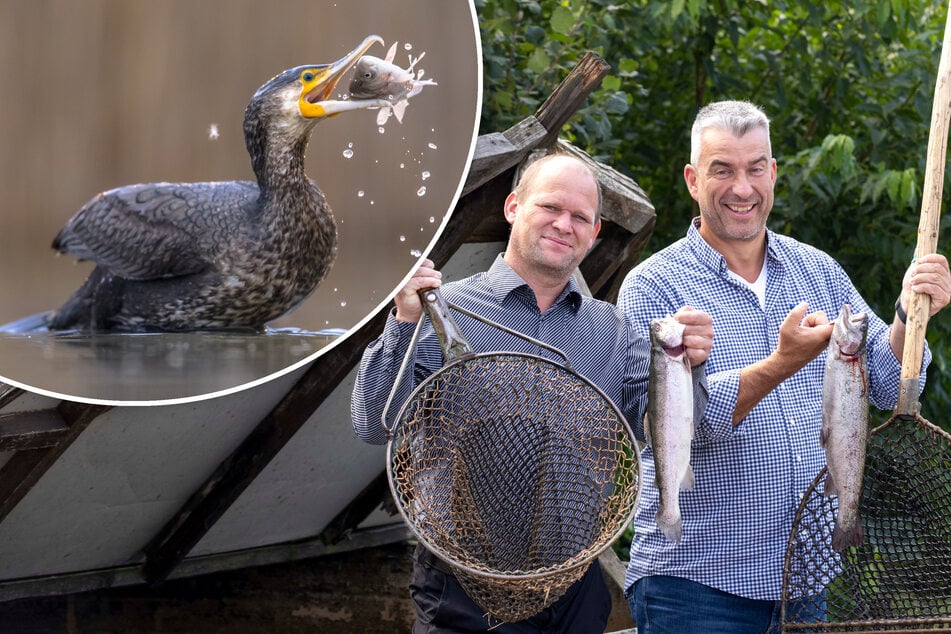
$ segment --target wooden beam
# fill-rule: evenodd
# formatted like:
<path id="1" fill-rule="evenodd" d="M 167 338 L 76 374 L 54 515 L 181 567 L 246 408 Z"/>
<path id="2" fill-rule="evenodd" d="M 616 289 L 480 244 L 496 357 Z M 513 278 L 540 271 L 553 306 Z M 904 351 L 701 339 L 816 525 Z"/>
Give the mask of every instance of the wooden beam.
<path id="1" fill-rule="evenodd" d="M 392 499 L 387 474 L 384 470 L 366 487 L 335 517 L 328 524 L 318 537 L 325 543 L 335 544 L 348 535 L 375 510 Z M 393 512 L 397 512 L 394 507 Z"/>
<path id="2" fill-rule="evenodd" d="M 540 145 L 549 146 L 555 143 L 564 125 L 575 113 L 593 91 L 597 89 L 605 75 L 610 71 L 610 65 L 600 56 L 592 51 L 587 51 L 565 78 L 555 89 L 535 113 L 535 117 L 549 133 Z"/>
<path id="3" fill-rule="evenodd" d="M 54 446 L 17 452 L 0 470 L 0 524 L 45 473 L 79 436 L 98 416 L 109 410 L 112 406 L 86 404 L 67 401 L 62 401 L 55 410 L 63 427 L 67 428 Z"/>
<path id="4" fill-rule="evenodd" d="M 179 565 L 169 579 L 181 579 L 190 577 L 300 560 L 390 544 L 411 539 L 413 535 L 405 523 L 401 523 L 361 529 L 349 533 L 346 538 L 332 545 L 328 545 L 318 538 L 188 558 Z M 128 565 L 87 571 L 0 581 L 0 602 L 46 596 L 55 596 L 143 584 L 140 566 Z"/>
<path id="5" fill-rule="evenodd" d="M 0 383 L 0 410 L 4 407 L 21 396 L 25 393 L 23 389 L 8 385 L 9 384 Z"/>
<path id="6" fill-rule="evenodd" d="M 57 445 L 68 432 L 69 428 L 56 410 L 50 409 L 4 414 L 0 414 L 0 451 L 17 451 L 27 449 L 47 448 Z"/>
<path id="7" fill-rule="evenodd" d="M 242 442 L 215 470 L 205 482 L 149 543 L 144 549 L 146 558 L 141 571 L 148 582 L 156 583 L 165 579 L 263 470 L 346 376 L 359 360 L 366 345 L 381 331 L 388 313 L 382 309 L 360 329 L 350 336 L 344 345 L 339 345 L 321 356 L 271 411 L 258 424 Z"/>

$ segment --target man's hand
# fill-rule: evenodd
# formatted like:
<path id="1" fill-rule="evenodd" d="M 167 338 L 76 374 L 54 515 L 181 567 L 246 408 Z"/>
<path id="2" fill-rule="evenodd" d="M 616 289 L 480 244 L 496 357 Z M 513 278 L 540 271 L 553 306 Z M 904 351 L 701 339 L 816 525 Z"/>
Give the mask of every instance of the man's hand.
<path id="1" fill-rule="evenodd" d="M 396 295 L 394 299 L 397 308 L 396 319 L 400 321 L 415 323 L 421 318 L 423 310 L 421 301 L 418 295 L 419 290 L 439 287 L 441 283 L 442 273 L 434 268 L 434 264 L 431 260 L 425 259 L 404 286 Z"/>
<path id="2" fill-rule="evenodd" d="M 714 332 L 712 322 L 712 317 L 708 313 L 685 306 L 675 313 L 674 318 L 680 323 L 685 325 L 683 340 L 687 355 L 692 367 L 697 367 L 706 361 L 712 348 Z"/>

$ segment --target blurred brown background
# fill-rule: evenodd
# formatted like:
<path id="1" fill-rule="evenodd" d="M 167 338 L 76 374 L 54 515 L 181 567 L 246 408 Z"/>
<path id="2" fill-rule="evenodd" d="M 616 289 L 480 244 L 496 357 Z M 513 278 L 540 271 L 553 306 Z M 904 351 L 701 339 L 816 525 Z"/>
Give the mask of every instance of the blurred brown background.
<path id="1" fill-rule="evenodd" d="M 317 125 L 308 150 L 308 173 L 325 191 L 339 223 L 339 257 L 329 277 L 299 310 L 275 323 L 311 329 L 354 326 L 387 299 L 434 240 L 464 178 L 480 105 L 479 54 L 474 12 L 470 0 L 200 0 L 0 0 L 0 324 L 59 306 L 87 275 L 92 266 L 55 256 L 49 245 L 60 227 L 89 199 L 102 190 L 137 182 L 253 179 L 242 135 L 242 117 L 251 93 L 270 77 L 291 66 L 336 61 L 372 32 L 384 37 L 386 47 L 375 46 L 369 53 L 382 58 L 392 42 L 400 42 L 395 62 L 406 68 L 409 55 L 427 54 L 416 67 L 438 83 L 412 99 L 402 125 L 390 118 L 381 135 L 375 122 L 376 111 L 347 112 Z M 218 128 L 218 139 L 209 138 L 212 124 Z M 349 73 L 337 89 L 345 91 Z"/>

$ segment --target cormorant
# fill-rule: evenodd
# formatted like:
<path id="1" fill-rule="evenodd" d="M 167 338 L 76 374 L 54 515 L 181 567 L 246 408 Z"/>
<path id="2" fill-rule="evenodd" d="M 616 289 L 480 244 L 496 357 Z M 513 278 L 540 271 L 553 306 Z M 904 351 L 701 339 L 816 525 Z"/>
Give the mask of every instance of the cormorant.
<path id="1" fill-rule="evenodd" d="M 368 36 L 355 50 L 334 63 L 289 68 L 260 87 L 253 95 L 243 117 L 246 144 L 257 181 L 136 184 L 103 192 L 84 205 L 55 237 L 53 249 L 97 264 L 86 281 L 48 320 L 49 329 L 183 330 L 223 328 L 260 328 L 301 303 L 328 273 L 337 252 L 336 222 L 320 188 L 304 174 L 304 152 L 316 122 L 347 110 L 382 106 L 380 100 L 334 100 L 331 95 L 341 78 L 380 37 Z"/>

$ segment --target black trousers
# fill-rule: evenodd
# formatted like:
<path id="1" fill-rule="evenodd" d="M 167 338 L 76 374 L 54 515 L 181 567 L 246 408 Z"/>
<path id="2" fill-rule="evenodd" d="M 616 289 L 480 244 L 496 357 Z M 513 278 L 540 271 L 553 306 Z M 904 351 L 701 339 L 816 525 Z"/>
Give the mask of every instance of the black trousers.
<path id="1" fill-rule="evenodd" d="M 412 634 L 471 634 L 478 633 L 501 634 L 603 634 L 611 611 L 611 597 L 605 584 L 598 561 L 592 562 L 583 577 L 569 587 L 560 599 L 536 615 L 516 623 L 499 623 L 485 615 L 485 611 L 470 599 L 450 570 L 448 566 L 419 544 L 414 554 L 414 567 L 410 591 L 417 612 Z"/>

